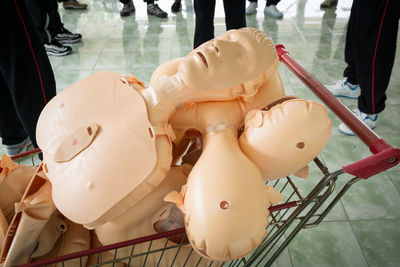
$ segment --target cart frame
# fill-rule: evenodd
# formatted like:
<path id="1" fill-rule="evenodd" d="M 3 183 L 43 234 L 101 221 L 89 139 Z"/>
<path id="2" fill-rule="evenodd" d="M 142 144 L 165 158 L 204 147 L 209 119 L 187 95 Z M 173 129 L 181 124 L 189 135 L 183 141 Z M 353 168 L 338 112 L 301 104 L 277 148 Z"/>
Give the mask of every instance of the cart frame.
<path id="1" fill-rule="evenodd" d="M 318 157 L 313 160 L 323 176 L 315 187 L 305 196 L 301 195 L 297 187 L 290 177 L 283 178 L 269 183 L 287 196 L 285 203 L 270 207 L 270 223 L 267 229 L 267 233 L 262 243 L 247 256 L 230 262 L 211 262 L 208 266 L 227 266 L 231 267 L 242 266 L 270 266 L 286 248 L 293 238 L 298 234 L 300 230 L 316 226 L 325 218 L 340 199 L 355 182 L 368 178 L 397 165 L 400 158 L 400 152 L 399 148 L 394 148 L 356 118 L 350 110 L 339 101 L 316 79 L 289 56 L 283 45 L 277 44 L 276 48 L 280 60 L 332 111 L 368 146 L 372 154 L 368 157 L 347 165 L 338 170 L 331 172 Z M 39 262 L 24 265 L 25 267 L 44 266 L 55 263 L 66 263 L 70 260 L 79 259 L 82 266 L 82 258 L 91 255 L 97 255 L 97 264 L 92 266 L 101 266 L 107 264 L 115 265 L 119 261 L 129 262 L 136 257 L 146 256 L 143 266 L 145 266 L 147 258 L 150 254 L 162 252 L 159 258 L 157 266 L 162 266 L 162 258 L 165 250 L 178 248 L 174 260 L 176 259 L 181 248 L 190 244 L 184 242 L 186 236 L 185 229 L 181 228 L 176 230 L 139 238 L 101 247 L 83 251 Z M 340 190 L 325 208 L 320 208 L 334 191 L 338 177 L 344 174 L 349 174 L 353 176 Z M 165 246 L 161 249 L 151 250 L 153 240 L 165 238 Z M 124 248 L 132 246 L 130 257 L 118 258 L 118 249 Z M 113 260 L 105 262 L 100 261 L 101 253 L 112 250 L 114 254 Z M 136 244 L 148 243 L 148 249 L 146 253 L 134 254 Z M 175 244 L 169 241 L 170 237 L 183 234 L 180 244 Z M 37 149 L 20 155 L 13 159 L 24 158 L 41 150 Z M 192 255 L 193 248 L 186 260 Z M 197 264 L 201 264 L 201 258 Z"/>

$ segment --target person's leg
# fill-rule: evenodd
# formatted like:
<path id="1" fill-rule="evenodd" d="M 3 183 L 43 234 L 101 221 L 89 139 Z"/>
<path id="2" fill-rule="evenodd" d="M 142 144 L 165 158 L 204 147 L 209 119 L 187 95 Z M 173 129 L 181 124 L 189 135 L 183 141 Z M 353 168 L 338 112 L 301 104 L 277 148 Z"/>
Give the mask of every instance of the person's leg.
<path id="1" fill-rule="evenodd" d="M 51 21 L 54 25 L 56 35 L 57 34 L 62 30 L 63 26 L 63 24 L 60 15 L 58 11 L 58 5 L 57 0 L 52 0 L 50 4 L 51 4 L 51 8 L 52 16 L 51 15 L 52 21 Z"/>
<path id="2" fill-rule="evenodd" d="M 58 5 L 56 0 L 52 0 L 52 6 L 51 10 L 52 14 L 50 17 L 53 18 L 49 21 L 55 26 L 53 26 L 56 33 L 53 39 L 63 45 L 66 44 L 71 44 L 76 43 L 81 41 L 82 37 L 82 35 L 78 33 L 73 33 L 66 29 L 63 24 L 60 15 L 58 11 Z"/>
<path id="3" fill-rule="evenodd" d="M 195 27 L 194 42 L 193 48 L 195 48 L 199 46 L 205 42 L 214 38 L 214 24 L 215 4 L 215 0 L 194 0 L 194 9 L 196 17 Z"/>
<path id="4" fill-rule="evenodd" d="M 352 35 L 353 55 L 356 77 L 361 90 L 361 94 L 358 98 L 358 108 L 354 114 L 369 127 L 372 129 L 377 125 L 378 113 L 384 110 L 386 97 L 385 93 L 389 82 L 394 61 L 396 45 L 400 7 L 399 1 L 386 0 L 382 1 L 378 0 L 365 1 L 361 0 L 354 0 L 352 9 L 355 13 L 355 20 L 354 24 L 355 28 Z M 344 124 L 340 124 L 339 129 L 343 134 L 354 135 L 352 131 Z"/>
<path id="5" fill-rule="evenodd" d="M 355 42 L 356 58 L 355 62 L 356 66 L 356 74 L 361 90 L 361 94 L 358 100 L 358 107 L 360 111 L 369 114 L 374 114 L 379 113 L 384 110 L 386 97 L 385 93 L 388 86 L 394 61 L 395 56 L 398 27 L 400 7 L 399 1 L 393 0 L 371 0 L 369 1 L 355 0 L 358 4 L 359 10 L 359 14 L 357 18 L 357 31 L 355 35 L 356 40 Z"/>
<path id="6" fill-rule="evenodd" d="M 346 77 L 347 81 L 354 85 L 358 84 L 358 81 L 356 75 L 354 59 L 354 55 L 357 51 L 354 51 L 355 33 L 356 35 L 355 31 L 357 30 L 356 19 L 358 15 L 358 9 L 355 5 L 354 1 L 353 4 L 351 11 L 350 16 L 348 23 L 346 34 L 345 51 L 344 55 L 345 61 L 347 64 L 347 66 L 344 71 L 343 76 Z"/>
<path id="7" fill-rule="evenodd" d="M 33 143 L 36 147 L 36 124 L 41 111 L 45 105 L 56 93 L 55 81 L 53 72 L 48 58 L 41 42 L 37 31 L 33 24 L 32 19 L 24 1 L 20 0 L 14 0 L 12 1 L 5 1 L 4 6 L 0 12 L 0 25 L 7 25 L 3 31 L 4 38 L 8 42 L 0 42 L 0 72 L 9 90 L 16 113 L 27 134 Z M 3 119 L 8 113 L 0 115 Z"/>
<path id="8" fill-rule="evenodd" d="M 47 9 L 45 5 L 46 1 L 36 0 L 26 0 L 26 5 L 32 17 L 34 25 L 39 33 L 40 39 L 43 44 L 50 43 L 51 43 L 52 40 L 54 36 L 52 36 L 50 30 L 49 31 L 50 20 L 50 16 L 47 11 Z"/>
<path id="9" fill-rule="evenodd" d="M 61 21 L 58 14 L 58 6 L 56 0 L 26 0 L 26 4 L 28 7 L 33 20 L 33 22 L 37 30 L 40 34 L 42 43 L 47 51 L 48 55 L 60 56 L 64 56 L 70 54 L 72 50 L 72 48 L 68 46 L 64 46 L 58 42 L 55 38 L 58 32 L 60 27 Z"/>
<path id="10" fill-rule="evenodd" d="M 235 29 L 239 29 L 245 27 L 246 27 L 245 10 L 245 0 L 224 0 L 223 2 L 224 6 L 225 16 L 226 29 L 228 30 Z"/>
<path id="11" fill-rule="evenodd" d="M 355 44 L 357 40 L 356 36 L 357 28 L 358 28 L 357 21 L 357 17 L 359 16 L 358 3 L 354 0 L 347 27 L 346 36 L 344 58 L 347 65 L 343 73 L 344 78 L 346 79 L 338 81 L 336 84 L 326 86 L 327 88 L 334 96 L 339 97 L 343 97 L 353 99 L 358 99 L 360 92 L 360 88 L 358 84 L 358 80 L 356 74 L 356 66 L 355 62 L 356 54 L 357 53 Z"/>
<path id="12" fill-rule="evenodd" d="M 13 145 L 18 144 L 25 140 L 28 136 L 25 131 L 23 127 L 17 114 L 13 104 L 13 100 L 11 97 L 9 89 L 2 75 L 0 75 L 0 128 L 0 136 L 2 139 L 2 145 Z"/>

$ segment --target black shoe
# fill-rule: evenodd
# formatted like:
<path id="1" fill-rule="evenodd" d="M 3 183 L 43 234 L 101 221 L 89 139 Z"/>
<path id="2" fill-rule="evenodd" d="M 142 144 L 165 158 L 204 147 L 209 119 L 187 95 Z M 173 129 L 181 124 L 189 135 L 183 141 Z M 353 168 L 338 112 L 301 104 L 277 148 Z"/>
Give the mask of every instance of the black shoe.
<path id="1" fill-rule="evenodd" d="M 125 17 L 131 15 L 131 13 L 135 12 L 135 7 L 133 3 L 133 1 L 131 1 L 125 4 L 124 5 L 120 12 L 120 16 L 123 17 Z"/>
<path id="2" fill-rule="evenodd" d="M 177 13 L 181 11 L 182 7 L 181 1 L 180 0 L 176 0 L 172 5 L 171 8 L 171 10 L 173 13 Z"/>
<path id="3" fill-rule="evenodd" d="M 325 0 L 321 3 L 320 7 L 321 9 L 328 8 L 335 6 L 336 6 L 338 1 L 336 0 Z"/>
<path id="4" fill-rule="evenodd" d="M 65 26 L 61 26 L 61 30 L 54 38 L 56 41 L 62 44 L 72 44 L 81 41 L 82 37 L 82 35 L 77 33 L 72 33 L 68 30 L 63 27 Z"/>
<path id="5" fill-rule="evenodd" d="M 63 7 L 66 9 L 80 10 L 84 10 L 87 9 L 87 4 L 83 4 L 79 2 L 76 0 L 68 0 L 63 2 Z"/>
<path id="6" fill-rule="evenodd" d="M 161 10 L 157 4 L 152 3 L 147 5 L 147 14 L 149 15 L 153 15 L 160 18 L 167 18 L 168 14 L 162 10 Z"/>
<path id="7" fill-rule="evenodd" d="M 51 43 L 45 44 L 44 45 L 46 51 L 48 55 L 55 56 L 64 56 L 69 54 L 72 52 L 72 48 L 71 47 L 62 45 L 62 44 L 55 40 L 54 39 Z"/>

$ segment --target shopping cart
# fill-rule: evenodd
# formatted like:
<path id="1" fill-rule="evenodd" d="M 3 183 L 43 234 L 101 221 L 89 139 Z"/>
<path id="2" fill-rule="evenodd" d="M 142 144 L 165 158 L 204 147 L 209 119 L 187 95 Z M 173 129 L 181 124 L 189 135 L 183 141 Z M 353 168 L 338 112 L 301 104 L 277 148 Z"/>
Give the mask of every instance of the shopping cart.
<path id="1" fill-rule="evenodd" d="M 306 194 L 301 194 L 293 179 L 289 177 L 268 183 L 272 185 L 285 196 L 285 203 L 270 207 L 270 222 L 267 228 L 267 234 L 260 245 L 245 257 L 229 262 L 214 262 L 201 258 L 197 261 L 196 266 L 203 265 L 206 261 L 208 266 L 270 266 L 284 250 L 301 229 L 317 226 L 328 214 L 350 187 L 359 180 L 368 178 L 397 165 L 400 158 L 400 149 L 392 147 L 356 118 L 349 109 L 340 102 L 317 80 L 288 55 L 283 45 L 276 45 L 277 51 L 280 59 L 322 102 L 353 130 L 353 131 L 369 148 L 373 155 L 342 167 L 338 170 L 331 172 L 318 156 L 313 161 L 318 172 L 318 183 Z M 35 263 L 23 265 L 27 267 L 42 266 L 57 263 L 67 264 L 72 262 L 76 265 L 82 265 L 83 258 L 89 256 L 97 262 L 93 266 L 114 266 L 122 261 L 129 266 L 138 257 L 144 257 L 143 266 L 145 266 L 148 258 L 156 256 L 157 266 L 165 266 L 163 259 L 167 251 L 174 251 L 174 257 L 171 266 L 173 266 L 182 248 L 188 248 L 189 244 L 185 240 L 185 231 L 183 228 L 163 233 L 152 235 L 71 254 Z M 337 178 L 342 178 L 345 174 L 352 176 L 342 187 L 337 189 L 338 194 L 334 194 Z M 195 253 L 192 249 L 187 255 L 183 265 L 192 267 L 193 263 L 187 264 Z M 113 256 L 111 260 L 103 261 L 101 254 L 105 252 L 112 252 Z M 119 257 L 119 250 L 130 248 L 130 256 Z M 155 248 L 151 246 L 156 240 L 164 242 L 165 246 Z M 18 156 L 16 159 L 31 156 L 39 151 L 38 150 Z M 136 252 L 135 247 L 140 246 L 147 246 L 147 251 Z M 176 244 L 169 239 L 175 236 L 181 237 L 181 241 Z M 33 164 L 38 164 L 32 159 Z"/>

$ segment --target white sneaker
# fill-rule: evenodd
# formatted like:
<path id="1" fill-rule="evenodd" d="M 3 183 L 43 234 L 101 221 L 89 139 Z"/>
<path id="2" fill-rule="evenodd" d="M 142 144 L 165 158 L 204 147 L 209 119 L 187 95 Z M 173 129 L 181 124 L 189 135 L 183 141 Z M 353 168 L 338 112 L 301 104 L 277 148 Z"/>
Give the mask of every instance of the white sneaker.
<path id="1" fill-rule="evenodd" d="M 246 9 L 246 15 L 251 15 L 256 13 L 257 12 L 257 8 L 258 4 L 257 2 L 250 2 L 248 7 Z"/>
<path id="2" fill-rule="evenodd" d="M 29 148 L 32 149 L 32 144 L 28 136 L 25 140 L 17 144 L 11 145 L 2 145 L 4 146 L 6 150 L 6 154 L 11 157 L 25 152 L 29 150 Z"/>
<path id="3" fill-rule="evenodd" d="M 353 112 L 358 119 L 371 129 L 373 129 L 376 127 L 378 116 L 378 114 L 368 114 L 364 113 L 357 109 L 353 110 Z M 355 135 L 348 127 L 348 126 L 343 123 L 341 123 L 338 128 L 340 132 L 346 135 L 354 136 Z"/>
<path id="4" fill-rule="evenodd" d="M 264 10 L 264 13 L 273 17 L 277 18 L 281 18 L 283 17 L 283 13 L 278 10 L 276 6 L 277 5 L 268 5 L 270 6 L 266 6 Z"/>
<path id="5" fill-rule="evenodd" d="M 352 99 L 356 99 L 359 97 L 360 93 L 360 88 L 358 84 L 355 85 L 350 83 L 346 80 L 343 80 L 339 81 L 335 84 L 326 86 L 327 89 L 336 97 L 343 97 Z"/>

